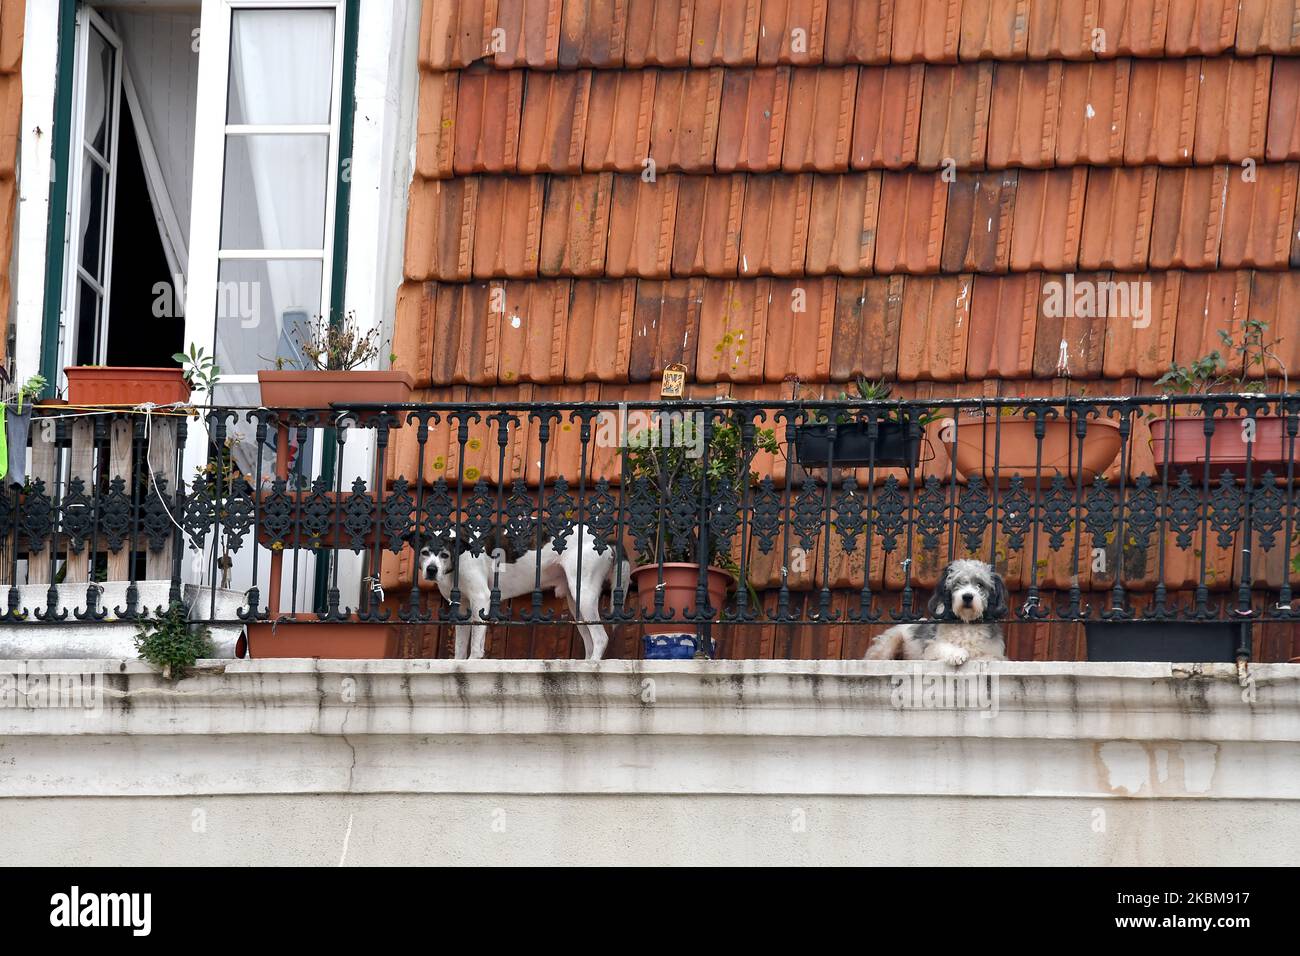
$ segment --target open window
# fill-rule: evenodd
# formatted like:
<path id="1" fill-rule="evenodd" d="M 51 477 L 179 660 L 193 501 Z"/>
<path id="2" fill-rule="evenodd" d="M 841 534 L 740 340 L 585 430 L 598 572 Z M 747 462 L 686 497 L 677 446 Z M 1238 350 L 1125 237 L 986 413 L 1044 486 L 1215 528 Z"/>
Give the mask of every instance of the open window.
<path id="1" fill-rule="evenodd" d="M 187 232 L 193 173 L 194 114 L 197 95 L 197 52 L 198 4 L 124 4 L 79 5 L 72 54 L 73 97 L 71 135 L 68 151 L 68 215 L 65 229 L 59 331 L 60 365 L 167 365 L 184 344 L 184 293 L 187 270 Z"/>

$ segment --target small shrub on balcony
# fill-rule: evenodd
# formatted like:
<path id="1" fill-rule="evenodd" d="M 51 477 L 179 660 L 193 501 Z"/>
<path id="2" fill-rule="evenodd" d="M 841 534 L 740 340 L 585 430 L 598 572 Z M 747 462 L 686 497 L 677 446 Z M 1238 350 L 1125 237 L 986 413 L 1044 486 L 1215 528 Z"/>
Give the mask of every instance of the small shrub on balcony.
<path id="1" fill-rule="evenodd" d="M 187 609 L 182 602 L 174 602 L 161 615 L 142 624 L 135 639 L 139 657 L 161 669 L 166 679 L 180 679 L 200 658 L 211 656 L 213 651 L 209 630 L 203 625 L 191 625 Z"/>

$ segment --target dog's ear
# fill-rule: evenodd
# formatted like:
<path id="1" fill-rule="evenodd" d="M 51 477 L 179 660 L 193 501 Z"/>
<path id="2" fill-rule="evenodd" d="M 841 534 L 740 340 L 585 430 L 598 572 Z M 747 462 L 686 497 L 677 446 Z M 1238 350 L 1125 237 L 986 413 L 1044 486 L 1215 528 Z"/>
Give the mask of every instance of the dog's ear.
<path id="1" fill-rule="evenodd" d="M 949 566 L 945 566 L 940 573 L 936 587 L 927 607 L 929 618 L 936 620 L 954 620 L 955 616 L 951 604 L 951 597 L 948 587 Z"/>
<path id="2" fill-rule="evenodd" d="M 413 528 L 400 538 L 409 545 L 418 553 L 421 546 L 420 536 L 418 530 Z"/>
<path id="3" fill-rule="evenodd" d="M 995 571 L 991 570 L 993 587 L 984 616 L 985 621 L 995 621 L 1000 620 L 1008 614 L 1008 592 L 1003 578 Z"/>

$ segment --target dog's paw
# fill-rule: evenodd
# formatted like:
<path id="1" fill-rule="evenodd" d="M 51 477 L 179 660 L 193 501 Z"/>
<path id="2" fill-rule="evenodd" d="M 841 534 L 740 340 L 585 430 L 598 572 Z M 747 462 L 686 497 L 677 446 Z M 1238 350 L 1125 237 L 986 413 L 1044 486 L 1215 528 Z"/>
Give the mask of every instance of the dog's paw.
<path id="1" fill-rule="evenodd" d="M 965 650 L 960 648 L 956 648 L 945 655 L 944 660 L 947 663 L 954 666 L 959 666 L 965 663 L 969 658 L 969 653 Z"/>

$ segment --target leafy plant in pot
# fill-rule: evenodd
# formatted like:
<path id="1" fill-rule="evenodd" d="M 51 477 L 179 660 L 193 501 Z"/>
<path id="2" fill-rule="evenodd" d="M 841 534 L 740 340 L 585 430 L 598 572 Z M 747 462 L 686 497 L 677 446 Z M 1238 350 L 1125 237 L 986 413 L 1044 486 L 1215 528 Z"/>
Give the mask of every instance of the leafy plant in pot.
<path id="1" fill-rule="evenodd" d="M 698 619 L 702 611 L 698 599 L 702 574 L 706 584 L 707 602 L 717 617 L 740 570 L 727 545 L 737 516 L 727 512 L 739 506 L 744 487 L 758 481 L 750 465 L 757 450 L 780 453 L 773 430 L 755 428 L 747 441 L 743 425 L 729 418 L 713 422 L 706 446 L 704 412 L 686 413 L 656 412 L 656 428 L 629 435 L 624 474 L 629 482 L 629 525 L 638 559 L 631 576 L 640 610 L 647 619 L 662 611 L 673 615 L 671 621 L 646 621 L 643 638 L 647 658 L 692 658 L 707 648 L 707 622 Z"/>
<path id="2" fill-rule="evenodd" d="M 1256 476 L 1267 470 L 1284 477 L 1289 463 L 1295 461 L 1295 449 L 1286 431 L 1286 416 L 1279 414 L 1245 414 L 1231 408 L 1226 416 L 1208 422 L 1200 407 L 1172 407 L 1174 414 L 1153 415 L 1150 424 L 1155 465 L 1159 470 L 1168 465 L 1171 475 L 1187 470 L 1196 481 L 1204 478 L 1208 466 L 1212 478 L 1227 468 L 1238 479 L 1244 478 L 1248 455 Z M 1248 318 L 1242 326 L 1240 338 L 1227 331 L 1218 332 L 1226 353 L 1234 358 L 1232 372 L 1223 351 L 1215 350 L 1185 366 L 1175 363 L 1156 383 L 1167 394 L 1228 396 L 1235 394 L 1246 399 L 1278 389 L 1284 394 L 1289 392 L 1287 369 L 1275 350 L 1276 341 L 1266 342 L 1267 322 Z M 1263 373 L 1261 378 L 1248 378 L 1252 371 Z"/>
<path id="3" fill-rule="evenodd" d="M 289 350 L 297 354 L 276 357 L 274 369 L 258 371 L 262 402 L 267 408 L 324 409 L 335 402 L 393 404 L 409 401 L 413 383 L 408 373 L 397 370 L 368 370 L 362 369 L 379 355 L 380 333 L 378 329 L 361 332 L 354 313 L 350 311 L 342 322 L 330 322 L 320 316 L 310 319 L 303 313 L 287 321 Z"/>
<path id="4" fill-rule="evenodd" d="M 926 425 L 938 417 L 927 412 L 917 416 L 915 432 L 906 410 L 899 408 L 877 414 L 867 410 L 837 412 L 833 424 L 824 411 L 815 411 L 810 422 L 797 426 L 795 436 L 795 461 L 806 467 L 890 467 L 915 468 L 920 458 L 920 446 Z M 892 385 L 860 378 L 855 382 L 856 398 L 868 401 L 885 401 L 891 396 Z M 852 397 L 841 391 L 838 400 L 845 401 Z"/>

